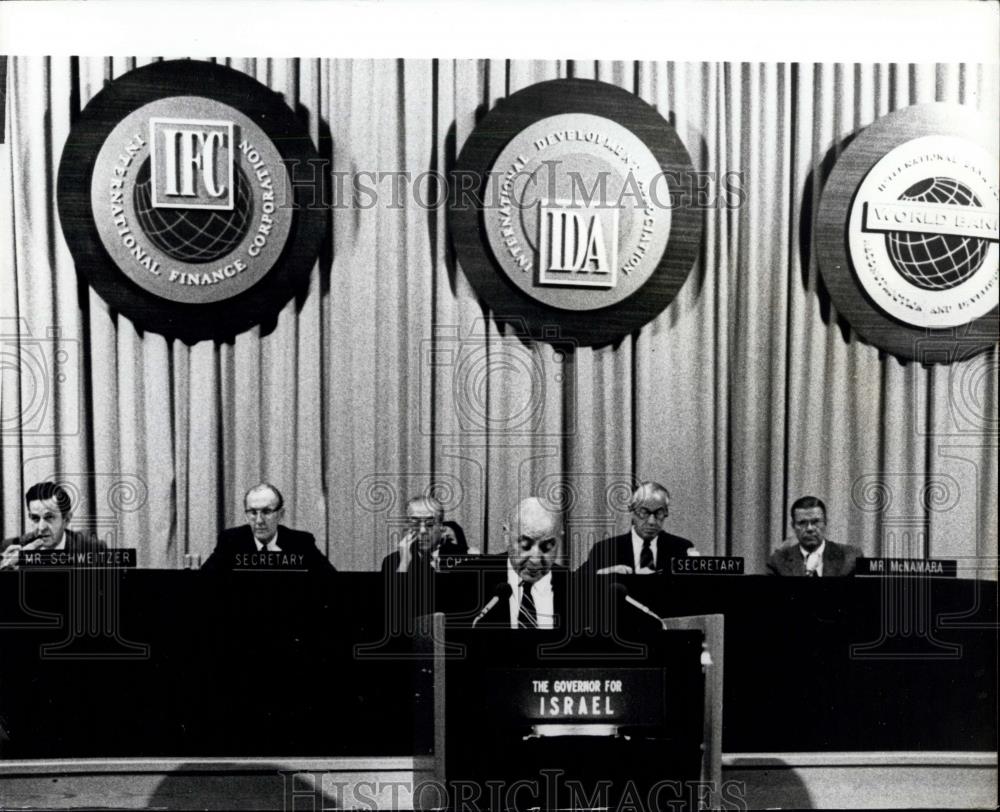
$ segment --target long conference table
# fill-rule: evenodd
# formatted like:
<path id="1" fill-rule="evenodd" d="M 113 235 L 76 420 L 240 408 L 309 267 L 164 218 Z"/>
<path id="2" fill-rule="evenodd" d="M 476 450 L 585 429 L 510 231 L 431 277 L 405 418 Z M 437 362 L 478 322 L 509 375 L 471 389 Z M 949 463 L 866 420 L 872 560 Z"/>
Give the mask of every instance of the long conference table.
<path id="1" fill-rule="evenodd" d="M 341 573 L 331 576 L 262 572 L 213 576 L 188 570 L 24 571 L 0 575 L 0 755 L 4 759 L 94 758 L 98 757 L 409 756 L 425 754 L 431 746 L 422 719 L 411 621 L 416 596 L 402 593 L 379 573 Z M 993 581 L 954 579 L 777 579 L 755 576 L 675 576 L 620 579 L 631 595 L 665 617 L 722 613 L 725 618 L 724 751 L 741 753 L 851 751 L 997 751 L 997 584 Z M 468 581 L 448 573 L 437 577 L 437 606 L 466 616 L 486 600 Z M 634 618 L 623 613 L 617 632 L 625 635 Z"/>

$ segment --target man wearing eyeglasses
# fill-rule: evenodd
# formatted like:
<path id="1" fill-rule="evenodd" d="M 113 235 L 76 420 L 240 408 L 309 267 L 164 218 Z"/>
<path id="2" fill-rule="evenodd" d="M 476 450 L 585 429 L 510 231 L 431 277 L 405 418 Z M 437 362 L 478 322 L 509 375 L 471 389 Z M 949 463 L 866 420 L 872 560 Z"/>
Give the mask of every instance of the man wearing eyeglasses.
<path id="1" fill-rule="evenodd" d="M 813 496 L 804 496 L 795 501 L 790 508 L 791 524 L 796 540 L 779 547 L 770 557 L 767 566 L 767 573 L 771 575 L 817 577 L 838 577 L 855 575 L 857 557 L 862 555 L 861 550 L 853 545 L 834 542 L 826 537 L 827 524 L 826 507 L 823 501 Z"/>
<path id="2" fill-rule="evenodd" d="M 436 571 L 442 556 L 463 556 L 470 553 L 464 534 L 456 524 L 444 522 L 444 508 L 438 499 L 428 496 L 419 496 L 410 499 L 407 504 L 407 531 L 396 550 L 384 558 L 381 568 L 383 573 L 411 573 Z"/>
<path id="3" fill-rule="evenodd" d="M 670 572 L 670 559 L 676 557 L 695 556 L 699 555 L 692 542 L 663 530 L 663 525 L 669 515 L 670 495 L 666 488 L 659 483 L 647 481 L 640 484 L 633 493 L 629 504 L 631 524 L 630 532 L 604 540 L 595 544 L 581 570 L 599 575 L 620 574 L 661 574 Z"/>
<path id="4" fill-rule="evenodd" d="M 501 584 L 506 583 L 511 591 L 506 599 L 498 601 L 492 610 L 477 623 L 479 627 L 508 627 L 512 629 L 536 628 L 547 629 L 563 626 L 567 599 L 567 569 L 556 563 L 562 531 L 560 517 L 535 496 L 521 501 L 503 527 L 505 553 L 482 556 L 476 564 L 484 574 L 481 583 L 484 588 L 483 602 L 500 593 Z"/>
<path id="5" fill-rule="evenodd" d="M 284 515 L 284 499 L 279 490 L 271 484 L 261 483 L 249 489 L 244 498 L 245 514 L 249 523 L 224 530 L 218 537 L 216 548 L 202 567 L 202 571 L 217 572 L 240 570 L 282 569 L 291 571 L 334 572 L 334 567 L 318 549 L 313 534 L 285 527 L 280 523 Z"/>

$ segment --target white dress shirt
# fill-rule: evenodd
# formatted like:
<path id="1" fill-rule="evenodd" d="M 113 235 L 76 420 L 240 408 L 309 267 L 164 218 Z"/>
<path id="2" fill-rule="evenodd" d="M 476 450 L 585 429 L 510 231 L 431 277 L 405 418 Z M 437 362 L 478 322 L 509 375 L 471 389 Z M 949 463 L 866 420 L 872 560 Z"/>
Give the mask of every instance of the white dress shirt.
<path id="1" fill-rule="evenodd" d="M 814 569 L 817 577 L 823 577 L 823 555 L 825 548 L 825 538 L 820 546 L 811 552 L 807 551 L 803 546 L 799 545 L 800 552 L 804 559 L 807 572 L 811 569 Z"/>
<path id="2" fill-rule="evenodd" d="M 280 552 L 281 548 L 277 544 L 278 533 L 277 530 L 275 534 L 266 545 L 261 542 L 254 536 L 254 541 L 257 548 L 257 552 Z"/>
<path id="3" fill-rule="evenodd" d="M 531 596 L 535 604 L 538 629 L 554 629 L 554 602 L 552 584 L 552 575 L 551 571 L 532 585 Z M 515 629 L 519 628 L 518 619 L 523 589 L 521 579 L 515 571 L 508 560 L 507 565 L 508 583 L 511 587 L 512 593 L 509 599 L 510 617 L 510 628 Z"/>

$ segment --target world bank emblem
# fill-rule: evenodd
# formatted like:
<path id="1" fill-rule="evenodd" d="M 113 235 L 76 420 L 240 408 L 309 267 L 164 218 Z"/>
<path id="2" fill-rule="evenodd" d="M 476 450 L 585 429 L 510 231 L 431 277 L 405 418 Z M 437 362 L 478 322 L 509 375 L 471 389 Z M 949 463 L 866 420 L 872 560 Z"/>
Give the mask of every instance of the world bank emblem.
<path id="1" fill-rule="evenodd" d="M 997 167 L 985 150 L 958 137 L 931 135 L 909 141 L 884 156 L 863 180 L 852 208 L 849 228 L 851 259 L 866 292 L 881 309 L 900 320 L 921 327 L 957 327 L 983 315 L 996 306 L 998 289 L 998 196 Z"/>
<path id="2" fill-rule="evenodd" d="M 960 336 L 963 342 L 976 341 L 981 349 L 993 344 L 1000 283 L 998 216 L 1000 205 L 997 160 L 989 148 L 988 130 L 971 110 L 933 103 L 890 114 L 862 133 L 841 157 L 825 188 L 818 221 L 821 268 L 834 301 L 855 328 L 876 344 L 905 357 L 916 358 L 922 337 Z"/>
<path id="3" fill-rule="evenodd" d="M 157 63 L 122 76 L 91 101 L 68 140 L 59 169 L 59 208 L 64 230 L 78 268 L 111 304 L 146 328 L 194 339 L 243 329 L 284 303 L 310 268 L 324 215 L 297 204 L 288 168 L 315 155 L 311 142 L 281 98 L 247 76 L 219 65 L 185 61 Z"/>

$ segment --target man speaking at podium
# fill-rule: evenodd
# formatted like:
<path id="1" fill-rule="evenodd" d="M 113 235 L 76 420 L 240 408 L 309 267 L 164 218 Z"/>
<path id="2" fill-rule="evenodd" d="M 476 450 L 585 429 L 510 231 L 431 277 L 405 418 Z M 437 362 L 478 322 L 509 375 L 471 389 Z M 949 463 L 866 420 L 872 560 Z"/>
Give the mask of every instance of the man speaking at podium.
<path id="1" fill-rule="evenodd" d="M 473 566 L 481 568 L 489 609 L 477 622 L 480 627 L 508 627 L 512 629 L 531 628 L 552 629 L 564 622 L 567 594 L 568 572 L 565 567 L 554 564 L 559 552 L 560 518 L 536 497 L 528 497 L 520 502 L 513 514 L 502 526 L 507 553 L 483 556 Z"/>
<path id="2" fill-rule="evenodd" d="M 282 526 L 280 522 L 284 515 L 284 498 L 276 487 L 268 483 L 261 483 L 249 489 L 244 498 L 245 512 L 249 524 L 226 529 L 219 535 L 216 548 L 200 569 L 207 572 L 223 572 L 235 570 L 260 570 L 264 569 L 307 570 L 311 572 L 336 572 L 333 566 L 318 549 L 312 534 Z"/>
<path id="3" fill-rule="evenodd" d="M 781 547 L 772 554 L 767 565 L 768 574 L 784 576 L 836 577 L 855 575 L 856 561 L 862 551 L 853 545 L 834 542 L 826 538 L 826 506 L 821 500 L 813 496 L 803 496 L 791 505 L 791 524 L 797 540 Z"/>

